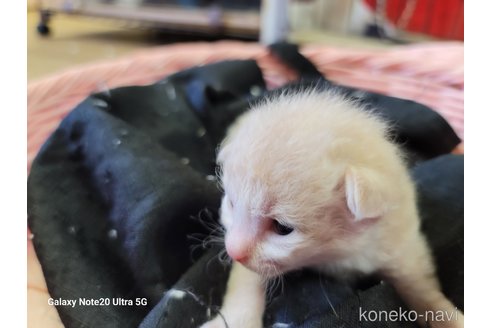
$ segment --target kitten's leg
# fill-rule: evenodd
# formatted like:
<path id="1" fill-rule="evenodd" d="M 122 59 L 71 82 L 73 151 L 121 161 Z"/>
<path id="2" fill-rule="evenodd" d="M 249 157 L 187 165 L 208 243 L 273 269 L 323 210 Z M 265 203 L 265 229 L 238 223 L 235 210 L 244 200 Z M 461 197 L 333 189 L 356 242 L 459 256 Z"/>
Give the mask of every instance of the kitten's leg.
<path id="1" fill-rule="evenodd" d="M 265 306 L 265 290 L 260 276 L 256 273 L 249 270 L 239 263 L 234 262 L 229 277 L 226 292 L 222 306 L 220 310 L 223 318 L 219 315 L 217 317 L 201 326 L 201 328 L 226 328 L 223 317 L 226 321 L 229 328 L 261 328 L 263 325 L 262 319 Z"/>
<path id="2" fill-rule="evenodd" d="M 388 278 L 404 301 L 405 301 L 411 310 L 415 310 L 420 314 L 427 315 L 427 324 L 424 317 L 419 317 L 419 323 L 422 327 L 443 328 L 461 328 L 464 324 L 464 319 L 463 315 L 446 297 L 441 291 L 439 283 L 435 274 L 435 269 L 425 240 L 423 236 L 419 234 L 416 238 L 406 244 L 401 251 L 388 267 L 383 270 L 383 274 Z M 434 321 L 431 315 L 434 314 Z"/>

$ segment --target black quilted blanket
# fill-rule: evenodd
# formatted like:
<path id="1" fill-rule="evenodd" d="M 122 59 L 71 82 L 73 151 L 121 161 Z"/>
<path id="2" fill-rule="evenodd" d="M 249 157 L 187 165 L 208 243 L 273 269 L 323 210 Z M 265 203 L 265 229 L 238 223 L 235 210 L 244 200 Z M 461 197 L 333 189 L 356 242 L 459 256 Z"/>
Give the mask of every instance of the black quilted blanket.
<path id="1" fill-rule="evenodd" d="M 42 266 L 50 294 L 66 327 L 196 327 L 216 314 L 221 303 L 230 268 L 220 255 L 224 245 L 207 241 L 218 223 L 217 212 L 221 195 L 215 180 L 215 150 L 225 133 L 227 126 L 252 103 L 263 97 L 267 92 L 260 70 L 254 61 L 229 61 L 182 71 L 153 85 L 141 87 L 124 87 L 93 95 L 82 102 L 66 117 L 42 148 L 34 162 L 28 181 L 28 224 L 34 235 L 34 246 Z M 444 291 L 459 308 L 463 309 L 463 156 L 447 155 L 460 141 L 446 122 L 429 108 L 414 102 L 338 86 L 320 78 L 313 67 L 290 48 L 278 55 L 299 71 L 304 80 L 283 88 L 303 88 L 315 84 L 317 88 L 335 88 L 377 110 L 392 123 L 394 137 L 409 154 L 409 164 L 418 187 L 422 227 L 432 247 Z M 346 285 L 307 270 L 288 274 L 283 289 L 272 289 L 264 319 L 264 327 L 417 327 L 414 322 L 375 322 L 360 319 L 360 310 L 389 310 L 405 308 L 391 286 L 371 276 L 353 285 Z"/>

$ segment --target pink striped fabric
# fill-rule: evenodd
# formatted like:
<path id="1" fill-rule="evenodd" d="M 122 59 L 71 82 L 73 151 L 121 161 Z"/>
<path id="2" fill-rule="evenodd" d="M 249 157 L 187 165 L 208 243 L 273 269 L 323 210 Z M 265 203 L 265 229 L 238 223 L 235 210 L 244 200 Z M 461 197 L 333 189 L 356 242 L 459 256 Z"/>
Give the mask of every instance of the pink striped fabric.
<path id="1" fill-rule="evenodd" d="M 296 78 L 295 74 L 280 63 L 262 46 L 257 44 L 229 41 L 212 43 L 178 44 L 147 49 L 115 61 L 107 61 L 79 67 L 28 84 L 28 170 L 34 157 L 42 144 L 58 125 L 61 120 L 70 110 L 91 93 L 121 86 L 150 84 L 182 69 L 228 59 L 256 59 L 263 72 L 269 88 L 274 88 Z M 338 83 L 417 101 L 429 106 L 443 115 L 462 139 L 464 134 L 463 127 L 464 52 L 463 43 L 453 42 L 440 42 L 417 45 L 395 47 L 388 50 L 361 50 L 339 48 L 322 45 L 311 45 L 301 48 L 302 53 L 311 60 L 326 77 Z"/>

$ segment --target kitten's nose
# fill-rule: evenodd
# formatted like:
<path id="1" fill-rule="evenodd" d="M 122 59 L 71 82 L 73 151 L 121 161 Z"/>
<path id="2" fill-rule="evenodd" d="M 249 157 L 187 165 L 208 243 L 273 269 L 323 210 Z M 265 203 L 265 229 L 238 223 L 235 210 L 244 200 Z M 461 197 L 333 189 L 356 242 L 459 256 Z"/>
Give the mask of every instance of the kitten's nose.
<path id="1" fill-rule="evenodd" d="M 243 264 L 247 262 L 249 258 L 249 256 L 247 252 L 242 250 L 230 247 L 226 249 L 230 257 L 235 261 L 239 262 Z"/>
<path id="2" fill-rule="evenodd" d="M 243 245 L 241 245 L 241 243 L 237 241 L 233 242 L 230 242 L 230 240 L 226 240 L 226 249 L 229 256 L 235 261 L 239 262 L 243 264 L 247 262 L 249 258 L 249 253 L 248 248 Z"/>
<path id="3" fill-rule="evenodd" d="M 252 254 L 255 237 L 254 233 L 251 232 L 252 228 L 246 224 L 240 224 L 240 222 L 237 222 L 231 226 L 227 232 L 225 238 L 225 244 L 226 250 L 229 256 L 234 260 L 238 262 L 243 264 L 247 263 L 250 258 Z"/>
<path id="4" fill-rule="evenodd" d="M 243 256 L 232 258 L 236 261 L 242 264 L 243 264 L 247 263 L 249 258 L 248 255 L 244 254 Z"/>

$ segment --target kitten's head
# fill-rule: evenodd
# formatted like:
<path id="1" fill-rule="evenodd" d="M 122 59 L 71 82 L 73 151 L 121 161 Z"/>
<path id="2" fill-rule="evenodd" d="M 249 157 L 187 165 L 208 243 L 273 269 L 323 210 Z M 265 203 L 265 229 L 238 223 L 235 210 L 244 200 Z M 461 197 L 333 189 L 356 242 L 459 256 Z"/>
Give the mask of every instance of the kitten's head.
<path id="1" fill-rule="evenodd" d="M 286 96 L 268 102 L 244 115 L 230 131 L 220 148 L 218 159 L 221 169 L 220 177 L 224 192 L 221 209 L 221 222 L 226 231 L 225 242 L 228 254 L 235 260 L 266 277 L 270 277 L 303 267 L 318 264 L 323 261 L 343 258 L 356 248 L 358 238 L 388 210 L 391 197 L 382 172 L 388 168 L 369 165 L 375 160 L 365 145 L 361 145 L 361 138 L 370 144 L 378 159 L 384 161 L 387 151 L 383 124 L 365 114 L 343 99 L 329 95 L 327 99 L 319 99 L 319 95 L 311 94 L 307 96 Z M 332 106 L 328 112 L 325 106 Z"/>

